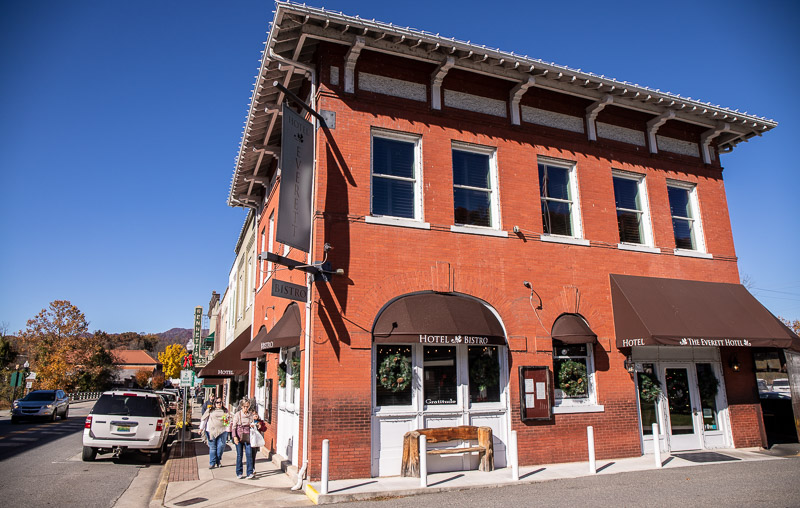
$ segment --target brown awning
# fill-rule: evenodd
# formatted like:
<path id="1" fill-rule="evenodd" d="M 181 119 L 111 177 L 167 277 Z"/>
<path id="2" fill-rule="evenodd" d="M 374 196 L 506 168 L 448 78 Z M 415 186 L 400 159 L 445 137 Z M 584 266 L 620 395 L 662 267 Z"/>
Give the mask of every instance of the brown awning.
<path id="1" fill-rule="evenodd" d="M 501 324 L 491 310 L 480 301 L 460 295 L 430 292 L 413 294 L 401 297 L 391 302 L 380 312 L 373 329 L 374 342 L 379 343 L 463 344 L 472 345 L 482 345 L 486 344 L 505 345 L 505 334 Z"/>
<path id="2" fill-rule="evenodd" d="M 292 302 L 287 307 L 282 317 L 268 333 L 263 328 L 252 342 L 258 341 L 258 346 L 262 352 L 274 352 L 283 347 L 297 347 L 300 343 L 300 338 L 303 332 L 301 324 L 301 319 L 299 307 L 296 303 Z"/>
<path id="3" fill-rule="evenodd" d="M 617 347 L 652 345 L 754 347 L 790 348 L 800 346 L 800 338 L 783 325 L 740 284 L 702 282 L 698 281 L 619 275 L 611 274 L 610 279 Z"/>
<path id="4" fill-rule="evenodd" d="M 558 317 L 553 325 L 551 334 L 552 338 L 567 344 L 576 344 L 591 343 L 593 344 L 597 342 L 597 336 L 591 329 L 583 317 L 577 314 L 569 313 L 565 313 Z"/>
<path id="5" fill-rule="evenodd" d="M 249 342 L 249 332 L 245 332 L 217 354 L 200 372 L 198 377 L 205 378 L 230 378 L 248 373 L 249 363 L 240 359 L 240 354 Z"/>
<path id="6" fill-rule="evenodd" d="M 265 355 L 265 353 L 261 351 L 260 339 L 267 334 L 266 327 L 262 325 L 257 335 L 247 345 L 240 354 L 240 360 L 253 361 Z"/>

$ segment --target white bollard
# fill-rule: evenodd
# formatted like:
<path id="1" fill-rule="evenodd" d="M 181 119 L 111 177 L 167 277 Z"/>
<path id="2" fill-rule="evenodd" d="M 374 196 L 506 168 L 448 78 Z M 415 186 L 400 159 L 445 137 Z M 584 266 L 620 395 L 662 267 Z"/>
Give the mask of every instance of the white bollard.
<path id="1" fill-rule="evenodd" d="M 518 450 L 517 431 L 511 431 L 510 447 L 510 451 L 512 478 L 513 481 L 519 481 L 519 467 Z"/>
<path id="2" fill-rule="evenodd" d="M 329 439 L 324 439 L 322 443 L 322 456 L 321 473 L 320 490 L 320 494 L 328 494 L 329 460 Z"/>
<path id="3" fill-rule="evenodd" d="M 588 425 L 587 430 L 588 447 L 589 459 L 589 472 L 592 474 L 596 474 L 596 467 L 595 452 L 593 427 Z"/>
<path id="4" fill-rule="evenodd" d="M 427 487 L 427 444 L 425 435 L 420 435 L 419 442 L 420 464 L 420 487 L 425 488 Z"/>
<path id="5" fill-rule="evenodd" d="M 657 468 L 661 468 L 662 466 L 660 446 L 659 428 L 657 423 L 653 423 L 652 428 L 653 444 L 655 464 Z"/>

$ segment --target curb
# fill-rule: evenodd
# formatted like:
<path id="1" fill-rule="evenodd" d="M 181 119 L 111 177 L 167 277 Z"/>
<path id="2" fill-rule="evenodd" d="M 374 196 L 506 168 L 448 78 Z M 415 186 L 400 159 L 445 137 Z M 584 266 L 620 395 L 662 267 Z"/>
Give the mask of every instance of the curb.
<path id="1" fill-rule="evenodd" d="M 168 484 L 172 462 L 171 453 L 170 454 L 170 458 L 166 461 L 159 477 L 158 484 L 156 489 L 149 503 L 149 507 L 154 508 L 164 506 L 164 500 Z"/>

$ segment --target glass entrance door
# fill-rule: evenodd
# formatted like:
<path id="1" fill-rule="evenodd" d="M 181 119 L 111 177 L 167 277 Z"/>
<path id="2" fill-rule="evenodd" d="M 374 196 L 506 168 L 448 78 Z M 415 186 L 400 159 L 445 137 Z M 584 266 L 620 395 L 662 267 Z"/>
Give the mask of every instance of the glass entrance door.
<path id="1" fill-rule="evenodd" d="M 701 439 L 702 432 L 698 423 L 698 400 L 696 376 L 693 368 L 688 366 L 670 365 L 664 367 L 665 392 L 668 408 L 668 431 L 671 451 L 702 449 Z"/>

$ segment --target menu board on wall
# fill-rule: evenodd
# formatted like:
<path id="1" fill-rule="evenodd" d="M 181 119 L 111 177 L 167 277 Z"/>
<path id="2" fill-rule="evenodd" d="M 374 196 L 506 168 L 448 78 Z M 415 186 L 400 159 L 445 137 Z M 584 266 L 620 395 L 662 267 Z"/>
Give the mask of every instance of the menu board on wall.
<path id="1" fill-rule="evenodd" d="M 548 420 L 552 418 L 551 407 L 551 401 L 550 372 L 549 367 L 545 366 L 519 366 L 521 417 L 522 421 L 541 420 Z"/>

